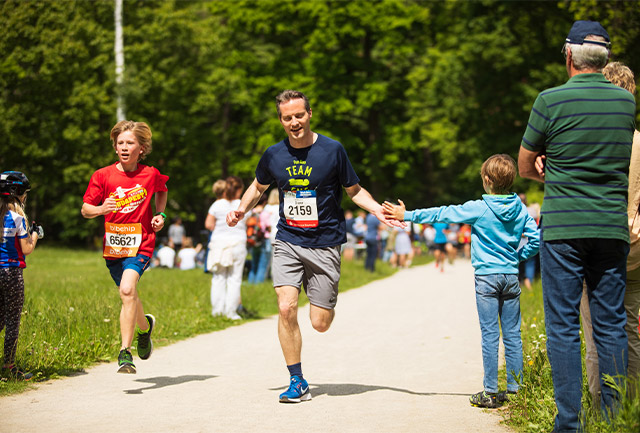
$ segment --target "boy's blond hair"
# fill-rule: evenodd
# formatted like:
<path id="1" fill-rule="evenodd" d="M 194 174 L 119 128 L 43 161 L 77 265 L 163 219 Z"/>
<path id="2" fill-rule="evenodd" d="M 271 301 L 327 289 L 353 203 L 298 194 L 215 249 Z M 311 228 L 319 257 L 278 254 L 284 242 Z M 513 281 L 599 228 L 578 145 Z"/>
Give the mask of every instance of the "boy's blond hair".
<path id="1" fill-rule="evenodd" d="M 212 190 L 216 198 L 222 198 L 223 195 L 226 189 L 227 185 L 226 181 L 222 179 L 220 179 L 213 183 Z"/>
<path id="2" fill-rule="evenodd" d="M 618 62 L 611 62 L 605 66 L 602 72 L 606 79 L 616 86 L 623 88 L 635 95 L 636 89 L 636 85 L 633 72 L 625 64 Z"/>
<path id="3" fill-rule="evenodd" d="M 506 154 L 498 154 L 490 157 L 483 163 L 481 170 L 481 176 L 484 184 L 490 189 L 491 193 L 498 194 L 505 194 L 509 193 L 514 181 L 516 174 L 516 164 L 513 158 Z"/>
<path id="4" fill-rule="evenodd" d="M 113 148 L 116 149 L 117 139 L 122 132 L 131 131 L 135 136 L 142 150 L 142 151 L 137 161 L 143 160 L 152 150 L 152 133 L 148 125 L 144 122 L 138 122 L 127 120 L 123 120 L 114 125 L 111 131 L 110 136 Z"/>

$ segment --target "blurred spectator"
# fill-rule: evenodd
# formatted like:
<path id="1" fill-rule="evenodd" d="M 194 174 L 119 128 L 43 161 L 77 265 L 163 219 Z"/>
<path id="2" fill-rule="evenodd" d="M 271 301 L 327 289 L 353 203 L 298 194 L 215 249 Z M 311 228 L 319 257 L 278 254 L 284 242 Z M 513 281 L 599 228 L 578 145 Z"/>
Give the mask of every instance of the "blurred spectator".
<path id="1" fill-rule="evenodd" d="M 410 255 L 412 254 L 411 233 L 411 228 L 409 224 L 406 228 L 396 228 L 395 247 L 395 252 L 397 259 L 397 266 L 405 268 L 410 266 Z"/>
<path id="2" fill-rule="evenodd" d="M 272 260 L 273 249 L 272 247 L 275 240 L 278 229 L 278 224 L 280 219 L 279 210 L 279 192 L 277 188 L 273 188 L 269 194 L 266 206 L 265 206 L 261 217 L 268 219 L 267 228 L 265 235 L 265 243 L 266 241 L 265 249 L 268 253 L 269 261 L 266 268 L 266 273 L 265 280 L 270 274 L 270 267 Z"/>
<path id="3" fill-rule="evenodd" d="M 198 254 L 202 248 L 202 244 L 198 244 L 194 249 L 192 238 L 189 237 L 185 237 L 183 247 L 177 254 L 177 264 L 181 270 L 187 270 L 196 268 L 196 258 Z"/>
<path id="4" fill-rule="evenodd" d="M 172 224 L 168 227 L 168 233 L 169 239 L 173 246 L 175 251 L 179 251 L 182 247 L 183 243 L 185 239 L 186 233 L 184 226 L 183 226 L 181 217 L 177 216 L 174 220 Z"/>
<path id="5" fill-rule="evenodd" d="M 430 251 L 433 249 L 434 244 L 436 235 L 436 231 L 435 230 L 431 224 L 425 224 L 424 226 L 423 235 L 425 243 L 427 247 Z"/>
<path id="6" fill-rule="evenodd" d="M 395 242 L 397 235 L 397 229 L 386 226 L 385 225 L 385 229 L 389 234 L 387 238 L 386 243 L 383 254 L 383 261 L 388 262 L 393 267 L 397 267 L 397 256 L 395 253 Z"/>
<path id="7" fill-rule="evenodd" d="M 471 233 L 471 226 L 467 224 L 463 224 L 458 232 L 458 239 L 459 245 L 462 250 L 463 254 L 465 258 L 470 259 Z"/>
<path id="8" fill-rule="evenodd" d="M 267 196 L 263 194 L 256 205 L 247 216 L 245 220 L 247 223 L 247 238 L 248 244 L 247 246 L 251 256 L 251 265 L 248 276 L 248 282 L 252 284 L 264 282 L 270 258 L 270 252 L 266 252 L 266 235 L 269 224 L 269 216 L 262 217 L 267 200 Z M 255 220 L 255 227 L 252 228 L 253 233 L 250 233 L 249 221 Z"/>
<path id="9" fill-rule="evenodd" d="M 446 250 L 448 257 L 449 263 L 453 264 L 458 252 L 458 245 L 459 247 L 458 238 L 459 224 L 449 224 L 449 228 L 446 232 L 447 241 Z"/>
<path id="10" fill-rule="evenodd" d="M 444 264 L 446 252 L 447 244 L 447 237 L 444 231 L 448 229 L 448 223 L 437 222 L 433 224 L 435 232 L 433 247 L 436 268 L 440 267 L 440 271 L 444 273 Z"/>
<path id="11" fill-rule="evenodd" d="M 212 273 L 211 293 L 212 315 L 224 315 L 233 320 L 241 319 L 237 311 L 241 304 L 241 286 L 244 266 L 247 253 L 246 243 L 247 241 L 245 220 L 240 221 L 235 227 L 230 227 L 225 223 L 227 212 L 237 209 L 243 189 L 243 184 L 241 178 L 234 176 L 228 176 L 225 181 L 223 192 L 221 192 L 223 183 L 216 182 L 213 188 L 215 192 L 221 193 L 222 197 L 215 201 L 209 209 L 205 222 L 205 227 L 212 232 L 209 243 L 209 249 L 206 266 Z"/>
<path id="12" fill-rule="evenodd" d="M 174 268 L 176 254 L 174 249 L 169 245 L 169 241 L 165 239 L 162 243 L 162 245 L 158 251 L 156 255 L 157 261 L 157 266 L 159 267 Z"/>
<path id="13" fill-rule="evenodd" d="M 359 209 L 354 220 L 353 229 L 353 233 L 356 237 L 356 244 L 354 250 L 354 254 L 355 258 L 360 258 L 362 251 L 366 249 L 366 246 L 364 242 L 364 237 L 366 230 L 366 221 L 365 223 L 366 215 L 363 210 Z"/>
<path id="14" fill-rule="evenodd" d="M 366 245 L 366 250 L 365 269 L 371 272 L 375 272 L 375 262 L 378 256 L 378 241 L 379 237 L 378 234 L 381 224 L 377 217 L 373 214 L 369 213 L 366 217 L 365 221 L 366 227 L 364 238 Z"/>
<path id="15" fill-rule="evenodd" d="M 532 283 L 534 279 L 539 258 L 537 253 L 536 255 L 520 263 L 519 269 L 520 279 L 527 290 L 532 290 Z M 540 218 L 539 211 L 539 205 L 535 204 L 537 206 L 528 205 L 527 199 L 525 193 L 520 193 L 519 198 L 526 207 L 529 215 L 538 223 Z M 527 243 L 527 239 L 523 236 L 520 243 L 520 249 Z"/>
<path id="16" fill-rule="evenodd" d="M 344 214 L 345 218 L 346 232 L 346 236 L 347 240 L 342 249 L 343 255 L 344 260 L 349 261 L 353 260 L 355 252 L 355 248 L 357 240 L 357 236 L 355 235 L 354 230 L 355 219 L 351 210 L 345 210 Z"/>

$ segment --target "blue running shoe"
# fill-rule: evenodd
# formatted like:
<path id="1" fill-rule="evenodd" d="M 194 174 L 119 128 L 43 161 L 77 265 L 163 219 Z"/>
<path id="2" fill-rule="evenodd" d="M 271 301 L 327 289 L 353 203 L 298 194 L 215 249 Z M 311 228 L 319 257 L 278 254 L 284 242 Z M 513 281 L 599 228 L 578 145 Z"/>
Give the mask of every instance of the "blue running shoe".
<path id="1" fill-rule="evenodd" d="M 302 401 L 306 401 L 311 400 L 311 396 L 308 383 L 306 380 L 298 376 L 291 376 L 290 383 L 288 390 L 279 395 L 279 401 L 282 403 L 298 403 Z"/>

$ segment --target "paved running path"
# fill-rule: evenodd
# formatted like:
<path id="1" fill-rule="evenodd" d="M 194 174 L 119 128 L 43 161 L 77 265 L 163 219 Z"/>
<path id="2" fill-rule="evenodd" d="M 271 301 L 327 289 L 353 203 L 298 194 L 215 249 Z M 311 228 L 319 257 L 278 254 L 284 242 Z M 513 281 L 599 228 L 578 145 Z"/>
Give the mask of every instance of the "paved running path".
<path id="1" fill-rule="evenodd" d="M 326 334 L 319 334 L 310 328 L 307 306 L 299 311 L 303 340 L 303 371 L 310 384 L 313 400 L 299 404 L 279 404 L 278 395 L 288 383 L 288 375 L 277 339 L 277 318 L 273 317 L 201 336 L 155 350 L 149 361 L 136 360 L 138 375 L 116 375 L 116 363 L 101 364 L 77 376 L 38 384 L 37 389 L 0 399 L 0 432 L 109 432 L 120 431 L 173 432 L 268 432 L 291 431 L 331 433 L 356 432 L 508 432 L 497 413 L 469 406 L 468 396 L 482 389 L 482 373 L 480 339 L 473 284 L 473 271 L 468 261 L 460 260 L 440 274 L 432 264 L 400 271 L 390 277 L 340 295 L 334 324 Z"/>

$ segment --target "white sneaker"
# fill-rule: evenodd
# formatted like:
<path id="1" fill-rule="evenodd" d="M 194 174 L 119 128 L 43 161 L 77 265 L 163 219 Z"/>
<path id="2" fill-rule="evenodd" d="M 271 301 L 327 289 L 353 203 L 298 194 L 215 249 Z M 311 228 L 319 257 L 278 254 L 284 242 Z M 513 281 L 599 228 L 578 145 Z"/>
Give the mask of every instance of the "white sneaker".
<path id="1" fill-rule="evenodd" d="M 236 313 L 234 312 L 235 313 L 226 315 L 226 317 L 232 320 L 242 320 L 242 317 Z"/>

